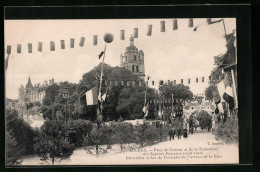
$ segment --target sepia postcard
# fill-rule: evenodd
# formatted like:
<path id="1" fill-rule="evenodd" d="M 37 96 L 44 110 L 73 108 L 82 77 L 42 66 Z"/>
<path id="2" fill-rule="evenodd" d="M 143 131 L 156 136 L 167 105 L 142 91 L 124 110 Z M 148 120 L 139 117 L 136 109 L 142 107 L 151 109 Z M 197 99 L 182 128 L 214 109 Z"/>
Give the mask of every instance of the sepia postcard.
<path id="1" fill-rule="evenodd" d="M 237 35 L 236 18 L 144 18 L 140 19 L 82 19 L 4 20 L 5 44 L 5 114 L 6 166 L 41 166 L 72 165 L 158 165 L 165 164 L 169 165 L 188 164 L 239 164 L 239 146 L 238 103 L 237 66 Z"/>

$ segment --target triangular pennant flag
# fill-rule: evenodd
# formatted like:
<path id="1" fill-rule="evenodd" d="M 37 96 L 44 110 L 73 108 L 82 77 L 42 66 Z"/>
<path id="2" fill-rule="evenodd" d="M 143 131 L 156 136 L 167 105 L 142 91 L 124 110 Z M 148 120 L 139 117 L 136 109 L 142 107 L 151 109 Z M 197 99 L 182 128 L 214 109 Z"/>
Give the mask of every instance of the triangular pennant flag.
<path id="1" fill-rule="evenodd" d="M 98 100 L 97 91 L 97 87 L 96 86 L 94 87 L 90 90 L 85 93 L 86 95 L 86 104 L 89 105 L 98 105 Z"/>

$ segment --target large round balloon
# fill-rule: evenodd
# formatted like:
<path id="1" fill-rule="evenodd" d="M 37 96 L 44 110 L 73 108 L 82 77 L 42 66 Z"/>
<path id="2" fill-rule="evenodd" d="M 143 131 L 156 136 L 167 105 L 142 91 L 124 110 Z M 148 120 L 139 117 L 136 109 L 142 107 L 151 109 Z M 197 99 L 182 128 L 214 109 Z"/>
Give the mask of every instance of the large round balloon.
<path id="1" fill-rule="evenodd" d="M 107 43 L 111 43 L 113 41 L 114 37 L 112 33 L 106 33 L 104 36 L 104 41 Z"/>

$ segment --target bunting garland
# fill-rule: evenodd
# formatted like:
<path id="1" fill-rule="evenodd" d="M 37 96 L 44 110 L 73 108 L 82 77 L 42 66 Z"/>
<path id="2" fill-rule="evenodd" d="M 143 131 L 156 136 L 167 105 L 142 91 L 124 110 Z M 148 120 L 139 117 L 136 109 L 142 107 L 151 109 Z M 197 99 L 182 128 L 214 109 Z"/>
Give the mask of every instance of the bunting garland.
<path id="1" fill-rule="evenodd" d="M 160 32 L 166 32 L 166 23 L 163 19 L 163 21 L 160 21 Z M 153 25 L 149 23 L 147 33 L 146 35 L 148 36 L 152 36 Z M 217 23 L 223 21 L 223 19 L 218 20 L 216 21 L 212 21 L 211 18 L 207 18 L 207 25 Z M 134 38 L 138 38 L 139 37 L 138 28 L 133 28 L 133 36 Z M 80 47 L 83 47 L 85 43 L 86 38 L 84 37 L 80 37 L 79 44 Z M 179 20 L 175 19 L 173 21 L 173 30 L 178 30 L 178 21 Z M 98 43 L 98 35 L 93 35 L 93 46 L 96 46 Z M 125 40 L 125 30 L 120 30 L 120 40 Z M 191 19 L 188 19 L 188 27 L 192 28 L 194 24 L 193 18 L 189 18 Z M 50 51 L 55 51 L 55 43 L 54 41 L 50 41 Z M 70 40 L 70 48 L 75 48 L 75 40 L 76 39 L 72 38 Z M 21 44 L 17 44 L 17 53 L 22 53 L 22 46 Z M 65 49 L 65 40 L 60 40 L 60 43 L 61 49 Z M 41 52 L 42 52 L 42 48 L 43 44 L 42 42 L 38 42 L 38 51 Z M 28 53 L 32 53 L 32 43 L 28 43 Z M 227 46 L 231 45 L 234 39 L 232 39 L 227 43 L 226 47 Z M 197 25 L 194 29 L 194 31 L 196 31 L 198 27 Z M 11 54 L 11 51 L 8 53 L 6 54 Z M 11 45 L 7 45 L 7 47 L 9 46 Z"/>

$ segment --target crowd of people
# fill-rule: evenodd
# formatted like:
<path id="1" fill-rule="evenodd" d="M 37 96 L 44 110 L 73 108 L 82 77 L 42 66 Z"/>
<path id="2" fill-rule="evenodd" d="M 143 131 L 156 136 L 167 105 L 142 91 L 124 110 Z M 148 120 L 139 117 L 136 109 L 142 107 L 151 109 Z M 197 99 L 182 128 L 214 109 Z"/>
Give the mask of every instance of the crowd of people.
<path id="1" fill-rule="evenodd" d="M 195 115 L 192 115 L 188 117 L 176 117 L 173 121 L 170 127 L 169 132 L 169 136 L 170 142 L 172 139 L 173 141 L 176 135 L 178 139 L 184 138 L 188 138 L 189 133 L 190 134 L 193 135 L 196 130 L 197 132 L 197 128 L 200 127 L 202 131 L 209 131 L 207 132 L 213 131 L 213 128 L 215 128 L 216 123 L 220 123 L 222 121 L 220 116 L 215 116 L 217 115 L 212 114 L 207 124 L 208 125 L 204 125 L 197 120 L 199 119 L 196 119 Z"/>

